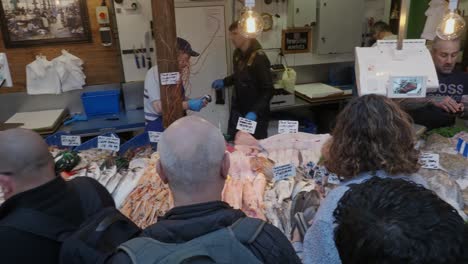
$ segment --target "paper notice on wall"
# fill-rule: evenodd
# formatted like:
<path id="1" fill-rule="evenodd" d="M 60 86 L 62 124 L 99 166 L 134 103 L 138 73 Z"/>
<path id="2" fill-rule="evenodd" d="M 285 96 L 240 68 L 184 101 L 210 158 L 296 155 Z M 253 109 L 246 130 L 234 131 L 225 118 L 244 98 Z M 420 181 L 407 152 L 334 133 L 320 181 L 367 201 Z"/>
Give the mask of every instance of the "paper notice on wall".
<path id="1" fill-rule="evenodd" d="M 178 72 L 171 72 L 167 73 L 161 73 L 160 76 L 161 84 L 164 85 L 175 85 L 179 82 L 180 78 L 180 73 Z"/>

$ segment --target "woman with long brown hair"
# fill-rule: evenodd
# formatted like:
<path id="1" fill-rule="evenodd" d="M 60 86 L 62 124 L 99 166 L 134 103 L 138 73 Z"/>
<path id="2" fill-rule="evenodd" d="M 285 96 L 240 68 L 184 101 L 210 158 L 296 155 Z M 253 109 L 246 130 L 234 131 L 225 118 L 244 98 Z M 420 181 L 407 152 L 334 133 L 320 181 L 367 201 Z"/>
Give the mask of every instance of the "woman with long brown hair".
<path id="1" fill-rule="evenodd" d="M 377 95 L 368 95 L 353 99 L 339 115 L 331 139 L 324 148 L 325 165 L 329 171 L 345 178 L 345 182 L 330 192 L 322 203 L 312 225 L 307 232 L 304 241 L 304 263 L 323 264 L 335 264 L 341 262 L 334 240 L 334 220 L 333 213 L 337 207 L 338 202 L 348 189 L 350 184 L 357 184 L 374 177 L 387 177 L 404 178 L 427 186 L 423 178 L 413 174 L 418 171 L 420 166 L 418 162 L 419 152 L 415 148 L 415 136 L 413 131 L 411 118 L 393 101 L 383 96 Z"/>
<path id="2" fill-rule="evenodd" d="M 418 162 L 419 152 L 415 148 L 415 135 L 412 126 L 411 118 L 393 101 L 383 96 L 377 95 L 367 95 L 351 101 L 338 117 L 332 138 L 327 145 L 328 149 L 324 152 L 325 165 L 329 171 L 346 178 L 353 178 L 361 173 L 383 171 L 390 175 L 417 173 L 419 166 Z"/>

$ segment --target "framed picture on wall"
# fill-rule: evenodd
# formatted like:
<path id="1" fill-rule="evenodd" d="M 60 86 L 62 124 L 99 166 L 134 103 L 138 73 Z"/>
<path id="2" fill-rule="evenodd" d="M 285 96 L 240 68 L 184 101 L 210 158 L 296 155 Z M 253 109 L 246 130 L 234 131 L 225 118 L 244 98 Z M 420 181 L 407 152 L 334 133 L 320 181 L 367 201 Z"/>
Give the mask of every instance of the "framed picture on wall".
<path id="1" fill-rule="evenodd" d="M 91 42 L 91 35 L 86 0 L 6 0 L 0 2 L 0 23 L 4 41 L 7 48 L 25 47 L 37 45 L 55 44 L 75 42 Z"/>
<path id="2" fill-rule="evenodd" d="M 295 28 L 287 29 L 282 31 L 282 50 L 283 54 L 302 53 L 307 53 L 311 51 L 312 42 L 311 41 L 311 27 L 306 27 L 304 28 Z"/>

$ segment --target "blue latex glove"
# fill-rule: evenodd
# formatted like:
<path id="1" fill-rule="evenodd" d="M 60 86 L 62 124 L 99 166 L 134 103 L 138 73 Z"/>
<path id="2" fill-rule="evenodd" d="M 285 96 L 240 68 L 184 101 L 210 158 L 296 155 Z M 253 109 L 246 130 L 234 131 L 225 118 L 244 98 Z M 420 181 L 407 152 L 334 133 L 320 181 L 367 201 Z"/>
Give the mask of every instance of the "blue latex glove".
<path id="1" fill-rule="evenodd" d="M 77 114 L 73 116 L 68 119 L 64 122 L 64 125 L 70 125 L 70 124 L 75 122 L 78 121 L 87 121 L 88 119 L 86 115 L 83 115 Z"/>
<path id="2" fill-rule="evenodd" d="M 257 116 L 256 113 L 252 112 L 250 112 L 244 117 L 247 119 L 252 120 L 250 121 L 255 121 L 257 120 Z"/>
<path id="3" fill-rule="evenodd" d="M 214 88 L 216 90 L 221 90 L 225 88 L 224 81 L 223 79 L 217 79 L 219 80 L 215 80 L 212 84 L 212 88 Z"/>
<path id="4" fill-rule="evenodd" d="M 198 98 L 200 99 L 192 99 L 188 100 L 188 106 L 189 110 L 193 111 L 200 112 L 203 107 L 205 107 L 205 103 L 203 98 Z"/>

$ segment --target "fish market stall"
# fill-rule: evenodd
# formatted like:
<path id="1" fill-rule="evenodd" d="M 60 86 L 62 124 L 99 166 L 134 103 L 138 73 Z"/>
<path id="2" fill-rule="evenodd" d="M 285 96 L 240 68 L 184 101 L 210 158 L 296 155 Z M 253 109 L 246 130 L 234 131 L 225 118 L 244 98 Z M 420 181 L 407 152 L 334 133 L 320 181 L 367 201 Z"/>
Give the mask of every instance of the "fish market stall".
<path id="1" fill-rule="evenodd" d="M 288 235 L 292 228 L 292 210 L 294 199 L 304 192 L 314 192 L 317 198 L 315 211 L 329 186 L 321 182 L 326 179 L 318 175 L 325 175 L 323 168 L 319 170 L 316 164 L 320 161 L 322 145 L 331 137 L 327 135 L 317 135 L 302 133 L 277 135 L 259 142 L 248 134 L 241 132 L 237 136 L 234 145 L 227 145 L 230 152 L 231 166 L 228 179 L 223 192 L 223 199 L 235 208 L 243 210 L 248 216 L 260 218 L 271 222 Z M 121 211 L 141 227 L 145 227 L 157 221 L 157 217 L 165 214 L 173 205 L 173 200 L 168 186 L 161 181 L 156 171 L 156 164 L 160 156 L 150 144 L 136 145 L 132 148 L 122 147 L 120 152 L 98 148 L 94 138 L 78 147 L 72 148 L 56 145 L 50 147 L 50 152 L 54 156 L 58 173 L 64 178 L 68 180 L 78 177 L 92 177 L 105 186 L 115 199 L 116 205 Z M 291 172 L 282 176 L 275 170 L 282 166 L 291 167 Z M 58 141 L 49 140 L 50 144 Z"/>
<path id="2" fill-rule="evenodd" d="M 302 210 L 301 206 L 306 202 L 309 217 L 314 215 L 323 199 L 330 190 L 340 183 L 340 177 L 327 171 L 325 167 L 321 166 L 322 152 L 327 141 L 332 137 L 328 134 L 312 134 L 302 133 L 280 134 L 258 141 L 246 132 L 238 132 L 233 145 L 226 143 L 230 157 L 231 165 L 222 195 L 222 199 L 233 207 L 244 211 L 248 216 L 263 219 L 275 225 L 289 237 L 296 223 L 295 212 Z M 156 167 L 159 156 L 151 142 L 147 139 L 148 135 L 143 134 L 121 147 L 119 152 L 100 148 L 93 139 L 75 148 L 60 146 L 57 141 L 49 140 L 50 150 L 56 161 L 57 172 L 64 178 L 68 180 L 78 177 L 92 177 L 101 183 L 112 195 L 118 208 L 138 225 L 144 228 L 156 222 L 159 216 L 163 215 L 175 205 L 169 187 L 157 176 Z M 468 160 L 456 151 L 456 146 L 459 139 L 468 141 L 468 132 L 461 132 L 451 137 L 444 137 L 438 134 L 429 135 L 420 145 L 423 166 L 418 173 L 426 179 L 428 187 L 457 209 L 462 216 L 468 203 Z M 434 165 L 424 163 L 428 154 L 436 154 L 438 164 Z"/>

